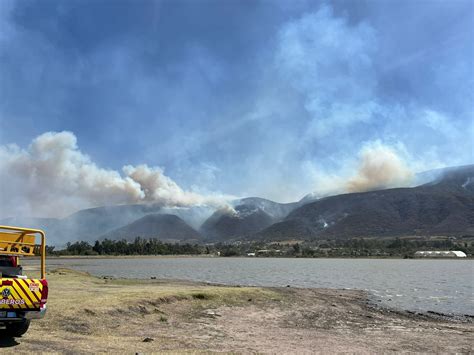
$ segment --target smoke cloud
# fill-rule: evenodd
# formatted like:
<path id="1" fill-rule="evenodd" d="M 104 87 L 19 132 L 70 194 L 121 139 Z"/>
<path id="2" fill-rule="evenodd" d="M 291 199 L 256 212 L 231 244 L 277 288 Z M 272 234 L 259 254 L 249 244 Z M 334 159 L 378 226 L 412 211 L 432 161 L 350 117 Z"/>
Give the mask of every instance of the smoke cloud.
<path id="1" fill-rule="evenodd" d="M 321 197 L 344 193 L 362 192 L 388 188 L 413 186 L 415 175 L 411 166 L 415 164 L 411 160 L 407 160 L 401 149 L 394 146 L 384 144 L 378 140 L 367 144 L 360 150 L 356 159 L 355 163 L 349 160 L 344 162 L 345 168 L 337 173 L 328 173 L 321 169 L 315 167 L 311 167 L 313 177 L 316 189 L 310 196 L 317 197 Z"/>
<path id="2" fill-rule="evenodd" d="M 379 141 L 375 144 L 364 147 L 360 153 L 360 157 L 359 166 L 356 175 L 352 177 L 347 181 L 346 188 L 346 192 L 361 192 L 392 187 L 406 186 L 410 184 L 414 176 L 411 170 L 393 148 L 382 145 Z"/>
<path id="3" fill-rule="evenodd" d="M 122 173 L 97 166 L 90 158 L 78 149 L 76 136 L 70 132 L 47 132 L 35 138 L 26 150 L 14 145 L 0 146 L 0 173 L 2 206 L 0 210 L 1 217 L 22 216 L 60 217 L 84 208 L 97 206 L 136 203 L 154 203 L 167 207 L 182 207 L 198 205 L 207 205 L 217 207 L 224 205 L 232 197 L 220 195 L 204 195 L 185 190 L 165 174 L 161 168 L 144 165 L 134 166 L 125 166 Z"/>

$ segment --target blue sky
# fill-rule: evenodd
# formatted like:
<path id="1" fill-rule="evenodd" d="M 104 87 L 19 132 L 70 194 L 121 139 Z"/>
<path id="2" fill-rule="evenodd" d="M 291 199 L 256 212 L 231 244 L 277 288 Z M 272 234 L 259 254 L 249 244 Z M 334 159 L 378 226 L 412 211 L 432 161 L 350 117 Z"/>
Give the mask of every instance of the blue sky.
<path id="1" fill-rule="evenodd" d="M 76 149 L 102 169 L 114 170 L 123 176 L 122 166 L 145 164 L 156 167 L 185 190 L 204 194 L 212 192 L 238 196 L 256 195 L 282 201 L 297 200 L 310 191 L 316 191 L 334 177 L 349 176 L 359 165 L 364 151 L 374 146 L 390 149 L 412 171 L 474 162 L 473 94 L 474 90 L 474 3 L 470 1 L 264 1 L 234 0 L 156 1 L 146 0 L 15 1 L 1 0 L 0 8 L 0 146 L 14 144 L 25 150 L 35 138 L 47 132 L 71 131 L 77 140 Z"/>

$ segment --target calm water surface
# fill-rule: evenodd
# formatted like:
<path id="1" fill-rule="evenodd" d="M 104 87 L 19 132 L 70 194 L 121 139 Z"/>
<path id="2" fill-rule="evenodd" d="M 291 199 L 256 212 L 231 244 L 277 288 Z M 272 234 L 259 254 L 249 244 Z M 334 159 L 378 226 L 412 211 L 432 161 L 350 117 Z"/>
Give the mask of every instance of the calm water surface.
<path id="1" fill-rule="evenodd" d="M 162 279 L 178 279 L 237 285 L 310 287 L 319 288 L 339 288 L 360 289 L 368 291 L 374 299 L 387 306 L 416 311 L 435 311 L 445 313 L 467 314 L 474 315 L 474 260 L 419 260 L 377 259 L 302 259 L 280 258 L 207 258 L 191 257 L 163 258 L 100 259 L 49 259 L 48 268 L 66 267 L 89 272 L 95 275 L 131 278 L 149 278 L 153 276 Z"/>

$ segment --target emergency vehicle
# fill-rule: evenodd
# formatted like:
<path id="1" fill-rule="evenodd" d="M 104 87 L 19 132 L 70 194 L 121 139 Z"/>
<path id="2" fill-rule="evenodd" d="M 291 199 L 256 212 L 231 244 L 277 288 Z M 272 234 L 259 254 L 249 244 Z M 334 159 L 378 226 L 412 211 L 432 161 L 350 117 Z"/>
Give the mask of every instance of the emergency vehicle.
<path id="1" fill-rule="evenodd" d="M 45 233 L 41 230 L 0 225 L 0 328 L 0 335 L 3 331 L 7 336 L 16 337 L 23 335 L 29 328 L 30 320 L 44 317 L 46 310 L 46 305 L 48 294 L 48 285 L 45 275 L 45 266 L 46 248 Z M 38 278 L 31 278 L 24 274 L 20 260 L 25 257 L 36 258 L 39 262 Z M 35 272 L 34 267 L 31 272 Z"/>

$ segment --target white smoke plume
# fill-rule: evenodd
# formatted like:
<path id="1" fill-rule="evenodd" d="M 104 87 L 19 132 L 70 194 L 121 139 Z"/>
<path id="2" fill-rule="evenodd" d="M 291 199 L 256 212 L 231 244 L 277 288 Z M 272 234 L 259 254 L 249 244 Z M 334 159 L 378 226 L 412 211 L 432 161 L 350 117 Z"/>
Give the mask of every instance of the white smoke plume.
<path id="1" fill-rule="evenodd" d="M 181 207 L 197 205 L 207 205 L 218 207 L 225 205 L 230 196 L 216 195 L 203 195 L 182 189 L 177 183 L 163 173 L 162 169 L 145 165 L 133 166 L 125 166 L 122 173 L 99 167 L 86 155 L 78 149 L 76 136 L 70 132 L 47 132 L 34 139 L 26 150 L 14 145 L 0 146 L 0 196 L 2 203 L 0 209 L 0 217 L 23 216 L 61 217 L 84 208 L 105 205 L 136 203 L 156 203 L 166 207 Z"/>

